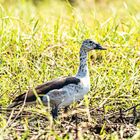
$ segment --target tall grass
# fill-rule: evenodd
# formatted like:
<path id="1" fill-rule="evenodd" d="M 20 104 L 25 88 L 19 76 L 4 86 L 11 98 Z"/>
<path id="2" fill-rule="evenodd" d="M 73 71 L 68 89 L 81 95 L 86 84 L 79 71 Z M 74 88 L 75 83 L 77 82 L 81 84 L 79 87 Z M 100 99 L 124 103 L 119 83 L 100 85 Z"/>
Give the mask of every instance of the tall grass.
<path id="1" fill-rule="evenodd" d="M 140 99 L 139 92 L 140 94 L 140 10 L 140 0 L 127 0 L 123 1 L 121 0 L 115 1 L 107 0 L 91 1 L 93 0 L 77 1 L 77 5 L 74 7 L 67 2 L 61 1 L 44 1 L 34 5 L 32 1 L 20 0 L 16 1 L 12 0 L 9 1 L 1 0 L 0 9 L 0 105 L 5 107 L 17 96 L 30 88 L 49 80 L 62 76 L 73 75 L 76 73 L 79 63 L 79 50 L 81 43 L 84 39 L 90 38 L 97 41 L 103 46 L 107 48 L 107 51 L 102 52 L 98 51 L 94 51 L 89 54 L 89 64 L 91 83 L 91 90 L 89 93 L 81 103 L 86 108 L 91 107 L 93 108 L 105 106 L 105 111 L 115 110 L 122 108 L 126 108 L 139 103 Z M 1 136 L 8 134 L 12 127 L 11 139 L 15 138 L 20 139 L 25 139 L 29 136 L 33 135 L 31 131 L 28 130 L 28 119 L 25 118 L 22 122 L 25 131 L 19 136 L 17 130 L 12 126 L 7 129 L 7 121 L 5 118 L 5 114 L 1 114 L 0 118 Z M 54 132 L 55 128 L 51 123 L 48 130 L 51 131 L 43 136 L 50 140 L 53 136 L 57 139 L 63 138 Z M 45 114 L 44 108 L 37 108 L 33 107 L 28 109 L 32 109 Z M 65 139 L 74 138 L 74 136 L 70 133 L 65 136 Z M 78 134 L 81 139 L 85 137 L 88 139 L 90 135 Z M 72 106 L 72 109 L 78 107 L 78 103 Z M 43 131 L 38 126 L 38 132 L 39 134 Z M 117 138 L 116 134 L 112 139 Z M 61 119 L 57 122 L 61 124 Z"/>

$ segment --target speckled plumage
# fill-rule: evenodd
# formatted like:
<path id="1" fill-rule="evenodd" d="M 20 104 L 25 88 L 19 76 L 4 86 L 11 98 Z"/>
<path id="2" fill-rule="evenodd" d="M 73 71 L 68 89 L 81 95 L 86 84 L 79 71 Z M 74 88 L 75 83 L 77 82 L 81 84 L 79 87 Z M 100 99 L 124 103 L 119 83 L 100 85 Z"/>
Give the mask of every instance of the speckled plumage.
<path id="1" fill-rule="evenodd" d="M 35 89 L 37 94 L 41 99 L 44 104 L 44 105 L 48 105 L 48 101 L 49 102 L 52 108 L 52 113 L 53 117 L 56 117 L 57 115 L 58 108 L 65 107 L 69 105 L 75 101 L 77 101 L 81 99 L 83 99 L 84 95 L 90 90 L 90 80 L 88 68 L 87 63 L 87 56 L 89 51 L 96 49 L 104 50 L 104 48 L 103 48 L 98 44 L 89 39 L 83 41 L 82 45 L 80 49 L 80 63 L 78 71 L 76 75 L 72 77 L 64 77 L 60 78 L 44 83 L 43 84 L 36 87 Z M 12 104 L 10 104 L 8 108 L 12 108 L 18 105 L 25 103 L 35 102 L 36 100 L 36 95 L 34 94 L 34 90 L 30 90 L 20 95 L 13 100 Z M 26 96 L 26 100 L 25 98 Z"/>

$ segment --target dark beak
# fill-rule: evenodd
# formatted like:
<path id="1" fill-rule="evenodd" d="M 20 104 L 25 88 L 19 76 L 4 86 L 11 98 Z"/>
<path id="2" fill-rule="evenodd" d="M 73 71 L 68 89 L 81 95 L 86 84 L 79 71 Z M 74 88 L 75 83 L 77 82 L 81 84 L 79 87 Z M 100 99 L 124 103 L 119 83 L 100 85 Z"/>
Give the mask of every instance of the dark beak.
<path id="1" fill-rule="evenodd" d="M 96 44 L 96 47 L 93 49 L 98 50 L 107 50 L 107 49 L 102 47 L 100 44 Z"/>

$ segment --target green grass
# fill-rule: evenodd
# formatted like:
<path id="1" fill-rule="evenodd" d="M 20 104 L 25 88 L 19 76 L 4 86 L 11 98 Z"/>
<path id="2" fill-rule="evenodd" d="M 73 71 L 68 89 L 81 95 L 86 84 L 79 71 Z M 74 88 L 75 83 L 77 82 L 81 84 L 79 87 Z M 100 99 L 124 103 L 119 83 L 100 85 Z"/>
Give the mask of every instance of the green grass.
<path id="1" fill-rule="evenodd" d="M 73 75 L 77 72 L 79 61 L 79 50 L 81 43 L 84 39 L 90 38 L 97 41 L 103 46 L 107 48 L 107 51 L 94 51 L 89 54 L 89 61 L 88 61 L 91 79 L 91 90 L 81 103 L 86 111 L 90 107 L 92 108 L 105 107 L 106 112 L 112 111 L 116 111 L 120 108 L 126 109 L 134 105 L 139 103 L 140 99 L 140 16 L 140 0 L 119 0 L 115 1 L 107 0 L 95 0 L 77 1 L 78 5 L 72 6 L 68 3 L 69 2 L 45 0 L 35 5 L 31 1 L 21 0 L 16 1 L 14 0 L 0 0 L 0 105 L 7 107 L 10 102 L 18 95 L 29 89 L 29 87 L 33 87 L 46 81 L 62 76 Z M 6 116 L 3 112 L 0 117 L 0 139 L 4 139 L 8 137 L 19 139 L 23 139 L 30 138 L 35 139 L 36 137 L 35 131 L 31 131 L 29 128 L 30 119 L 26 118 L 20 121 L 15 119 L 14 125 L 7 127 L 8 123 Z M 75 135 L 71 132 L 67 133 L 62 139 L 62 136 L 65 132 L 65 126 L 60 133 L 58 127 L 61 122 L 61 113 L 60 118 L 56 124 L 52 124 L 53 122 L 49 121 L 47 126 L 43 129 L 41 129 L 41 118 L 32 122 L 39 124 L 36 129 L 37 135 L 44 133 L 42 137 L 50 139 L 54 136 L 57 140 L 64 139 L 74 139 Z M 116 133 L 108 134 L 104 132 L 100 135 L 101 139 L 119 139 Z M 46 114 L 45 110 L 39 107 L 32 107 L 25 109 L 41 114 Z M 78 135 L 79 139 L 90 139 L 94 135 L 83 133 L 79 131 Z M 24 128 L 24 131 L 19 131 L 13 126 L 18 123 Z M 71 110 L 78 108 L 78 103 L 72 105 Z M 86 113 L 88 118 L 90 118 L 89 113 Z"/>

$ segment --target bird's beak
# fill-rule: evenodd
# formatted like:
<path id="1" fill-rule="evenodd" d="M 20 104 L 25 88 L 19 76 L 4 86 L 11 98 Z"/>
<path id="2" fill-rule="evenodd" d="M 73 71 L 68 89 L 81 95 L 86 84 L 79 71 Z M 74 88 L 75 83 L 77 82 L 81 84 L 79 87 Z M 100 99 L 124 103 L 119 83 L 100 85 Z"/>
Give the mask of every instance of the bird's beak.
<path id="1" fill-rule="evenodd" d="M 96 47 L 93 49 L 98 50 L 107 50 L 107 49 L 102 47 L 100 44 L 96 44 Z"/>

